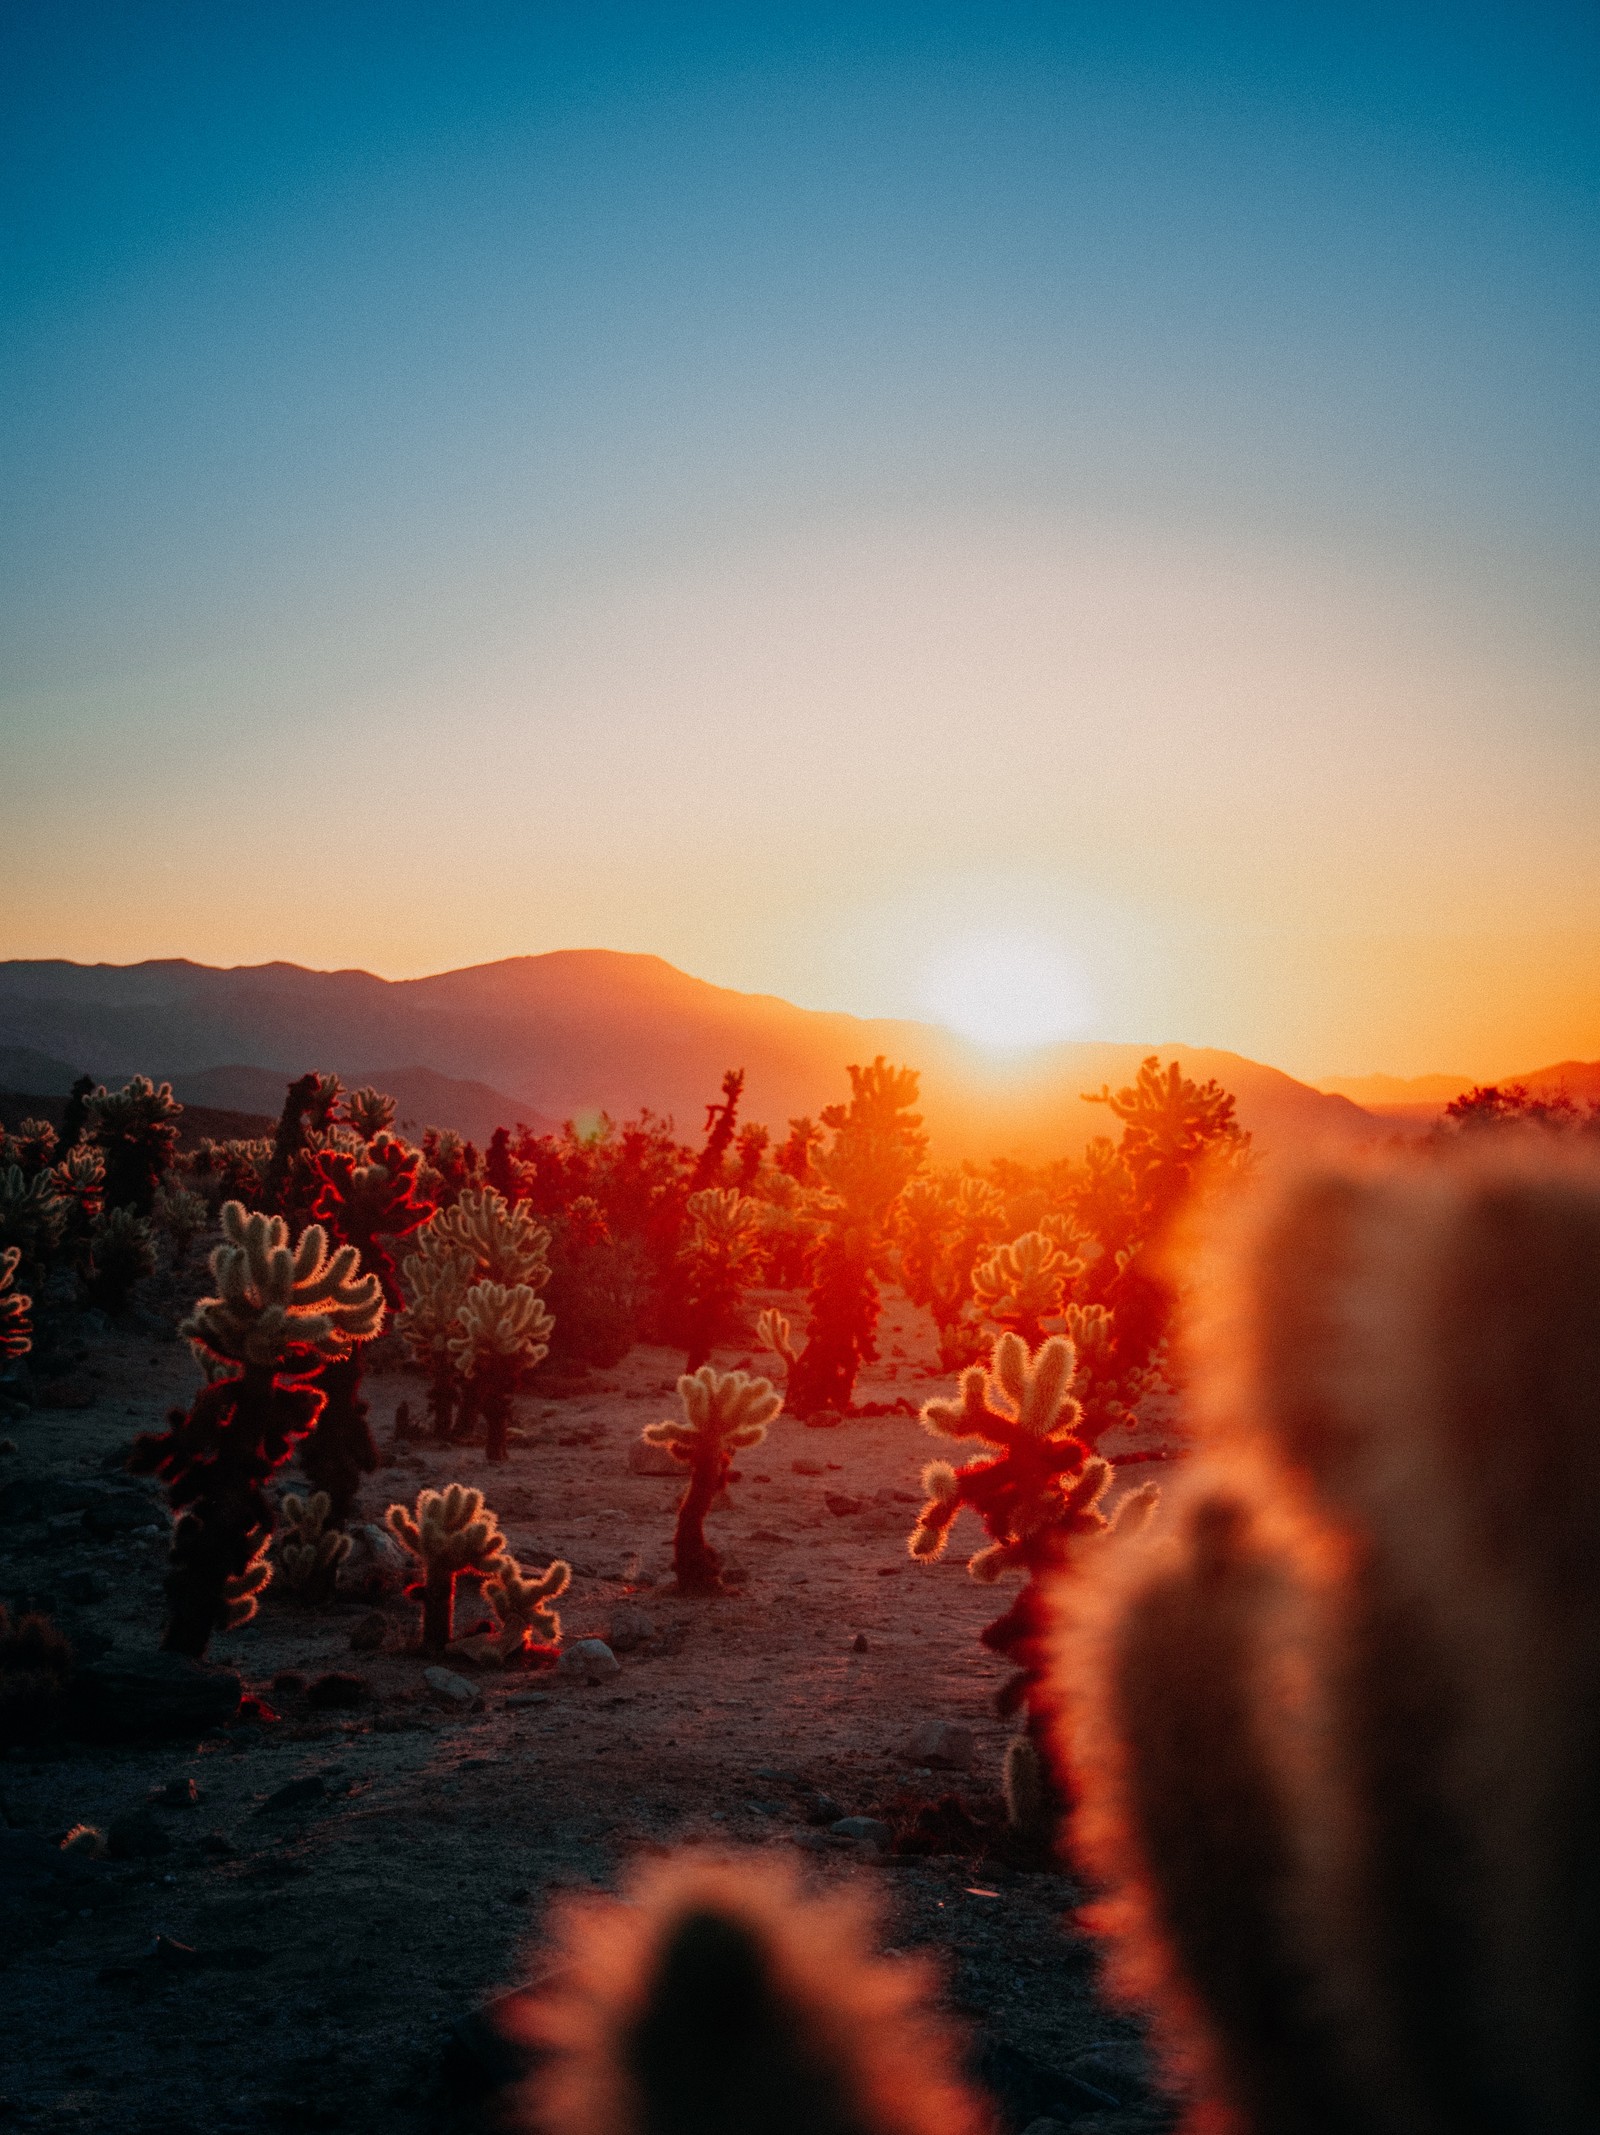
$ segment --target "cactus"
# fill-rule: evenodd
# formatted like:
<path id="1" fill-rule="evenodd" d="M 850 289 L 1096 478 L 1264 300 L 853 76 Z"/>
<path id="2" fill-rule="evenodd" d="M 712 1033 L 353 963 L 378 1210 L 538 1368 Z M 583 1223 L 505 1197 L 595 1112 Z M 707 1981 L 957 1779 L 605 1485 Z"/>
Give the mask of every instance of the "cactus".
<path id="1" fill-rule="evenodd" d="M 450 1438 L 458 1384 L 450 1344 L 459 1332 L 459 1312 L 476 1273 L 473 1257 L 464 1247 L 450 1244 L 429 1226 L 419 1238 L 417 1250 L 404 1260 L 400 1274 L 408 1299 L 397 1328 L 429 1382 L 428 1404 L 435 1438 L 442 1443 Z"/>
<path id="2" fill-rule="evenodd" d="M 339 1076 L 310 1071 L 289 1084 L 262 1178 L 263 1195 L 271 1209 L 283 1215 L 295 1213 L 315 1195 L 316 1183 L 305 1178 L 305 1157 L 328 1142 L 343 1089 Z"/>
<path id="3" fill-rule="evenodd" d="M 339 1569 L 353 1548 L 349 1535 L 329 1525 L 332 1503 L 328 1493 L 320 1490 L 306 1499 L 286 1493 L 278 1508 L 288 1530 L 276 1539 L 276 1563 L 285 1586 L 302 1602 L 325 1602 L 332 1599 Z"/>
<path id="4" fill-rule="evenodd" d="M 972 1294 L 977 1313 L 994 1324 L 1017 1335 L 1033 1350 L 1045 1339 L 1044 1320 L 1062 1314 L 1066 1292 L 1083 1270 L 1083 1263 L 1062 1251 L 1042 1230 L 1033 1230 L 998 1248 L 972 1270 Z"/>
<path id="5" fill-rule="evenodd" d="M 791 1324 L 787 1317 L 774 1308 L 767 1308 L 758 1316 L 757 1329 L 760 1345 L 776 1354 L 785 1368 L 786 1382 L 798 1359 L 798 1353 L 793 1345 Z"/>
<path id="6" fill-rule="evenodd" d="M 929 1463 L 922 1478 L 927 1497 L 908 1541 L 909 1554 L 925 1562 L 941 1556 L 962 1505 L 970 1506 L 982 1519 L 991 1541 L 969 1559 L 968 1572 L 988 1584 L 1012 1569 L 1024 1572 L 1028 1581 L 1012 1607 L 980 1633 L 985 1646 L 1016 1661 L 1017 1670 L 997 1700 L 1002 1715 L 1028 1706 L 1031 1720 L 1043 1659 L 1043 1576 L 1063 1565 L 1075 1537 L 1107 1534 L 1113 1526 L 1145 1517 L 1155 1498 L 1150 1489 L 1133 1494 L 1109 1522 L 1099 1508 L 1113 1476 L 1109 1462 L 1094 1456 L 1076 1430 L 1081 1410 L 1070 1390 L 1077 1362 L 1070 1340 L 1053 1335 L 1032 1355 L 1017 1333 L 1006 1333 L 995 1342 L 991 1367 L 973 1366 L 962 1375 L 960 1400 L 927 1402 L 922 1412 L 923 1426 L 936 1435 L 980 1441 L 995 1456 L 974 1458 L 958 1469 L 945 1462 Z"/>
<path id="7" fill-rule="evenodd" d="M 678 1513 L 674 1536 L 674 1569 L 679 1589 L 688 1592 L 715 1592 L 721 1587 L 721 1559 L 703 1537 L 705 1515 L 733 1479 L 732 1462 L 736 1450 L 759 1444 L 783 1400 L 768 1380 L 737 1372 L 722 1374 L 709 1365 L 677 1381 L 685 1421 L 667 1420 L 643 1428 L 644 1441 L 667 1449 L 690 1470 Z"/>
<path id="8" fill-rule="evenodd" d="M 687 1349 L 686 1371 L 692 1373 L 708 1360 L 715 1343 L 731 1336 L 743 1291 L 758 1273 L 761 1254 L 758 1204 L 735 1189 L 712 1188 L 692 1194 L 687 1202 L 685 1231 L 679 1251 L 678 1279 Z"/>
<path id="9" fill-rule="evenodd" d="M 791 1868 L 773 1856 L 720 1858 L 686 1850 L 636 1871 L 620 1897 L 567 1900 L 554 1918 L 559 1968 L 518 2020 L 524 2039 L 542 2052 L 522 2126 L 550 2135 L 656 2135 L 676 2129 L 702 2135 L 748 2135 L 748 2131 L 804 2131 L 804 2135 L 988 2135 L 991 2115 L 961 2078 L 959 2042 L 935 2015 L 937 1979 L 926 1959 L 874 1955 L 873 1918 L 857 1888 L 808 1895 Z"/>
<path id="10" fill-rule="evenodd" d="M 690 1197 L 720 1184 L 726 1152 L 733 1140 L 745 1078 L 744 1069 L 730 1069 L 723 1074 L 722 1085 L 723 1103 L 709 1103 L 706 1108 L 706 1139 L 689 1182 Z"/>
<path id="11" fill-rule="evenodd" d="M 450 1207 L 439 1211 L 429 1222 L 423 1235 L 441 1246 L 457 1247 L 471 1255 L 478 1279 L 509 1286 L 525 1286 L 541 1291 L 549 1276 L 549 1233 L 524 1206 L 513 1206 L 494 1189 L 469 1189 Z"/>
<path id="12" fill-rule="evenodd" d="M 13 1133 L 0 1128 L 0 1166 L 16 1165 L 28 1176 L 50 1167 L 58 1142 L 57 1132 L 49 1122 L 33 1118 L 23 1119 Z"/>
<path id="13" fill-rule="evenodd" d="M 0 1602 L 0 1750 L 10 1749 L 45 1729 L 54 1717 L 74 1666 L 71 1645 L 48 1616 L 37 1612 L 13 1614 Z"/>
<path id="14" fill-rule="evenodd" d="M 996 1188 L 980 1178 L 949 1173 L 911 1180 L 896 1207 L 894 1224 L 902 1286 L 912 1304 L 928 1309 L 938 1330 L 941 1367 L 958 1370 L 990 1346 L 972 1321 L 973 1273 L 987 1245 L 1000 1235 L 1004 1225 L 1004 1205 Z"/>
<path id="15" fill-rule="evenodd" d="M 52 1169 L 30 1175 L 14 1164 L 0 1168 L 0 1251 L 16 1250 L 24 1279 L 36 1284 L 43 1276 L 63 1236 L 70 1210 L 60 1194 Z"/>
<path id="16" fill-rule="evenodd" d="M 1600 2067 L 1593 2015 L 1600 1973 L 1593 1927 L 1600 1755 L 1600 1178 L 1529 1151 L 1488 1151 L 1457 1169 L 1325 1170 L 1284 1187 L 1221 1254 L 1193 1336 L 1193 1384 L 1206 1450 L 1188 1471 L 1172 1532 L 1151 1545 L 1103 1553 L 1092 1575 L 1057 1595 L 1050 1680 L 1055 1742 L 1080 1794 L 1072 1844 L 1103 1897 L 1096 1914 L 1120 1993 L 1152 2007 L 1166 2054 L 1194 2095 L 1190 2126 L 1275 2135 L 1281 2129 L 1586 2131 L 1600 2124 Z"/>
<path id="17" fill-rule="evenodd" d="M 370 1144 L 392 1127 L 396 1112 L 396 1100 L 368 1085 L 345 1094 L 343 1117 L 346 1125 L 365 1143 Z"/>
<path id="18" fill-rule="evenodd" d="M 9 1247 L 0 1252 L 0 1361 L 25 1355 L 32 1349 L 31 1296 L 16 1290 L 13 1285 L 21 1254 L 16 1247 Z"/>
<path id="19" fill-rule="evenodd" d="M 419 1492 L 414 1511 L 393 1503 L 385 1513 L 387 1528 L 423 1566 L 423 1577 L 406 1591 L 423 1599 L 422 1644 L 427 1651 L 442 1652 L 452 1641 L 455 1585 L 458 1578 L 467 1573 L 500 1575 L 509 1557 L 496 1515 L 484 1504 L 482 1491 L 453 1482 L 443 1492 L 425 1488 Z"/>
<path id="20" fill-rule="evenodd" d="M 126 1310 L 137 1283 L 155 1273 L 157 1262 L 154 1234 L 150 1222 L 126 1205 L 109 1208 L 90 1230 L 84 1280 L 85 1294 L 93 1305 L 113 1315 Z"/>
<path id="21" fill-rule="evenodd" d="M 398 1312 L 404 1301 L 389 1243 L 412 1235 L 433 1215 L 433 1204 L 419 1189 L 420 1152 L 381 1130 L 360 1154 L 331 1149 L 314 1152 L 306 1162 L 317 1187 L 312 1213 L 341 1241 L 357 1248 L 364 1269 L 378 1278 L 388 1309 Z"/>
<path id="22" fill-rule="evenodd" d="M 572 1567 L 563 1560 L 554 1560 L 541 1574 L 526 1572 L 514 1558 L 507 1555 L 495 1577 L 483 1583 L 482 1595 L 493 1611 L 497 1625 L 489 1640 L 492 1648 L 504 1662 L 534 1646 L 553 1647 L 560 1643 L 561 1617 L 550 1605 L 566 1592 L 571 1583 Z"/>
<path id="23" fill-rule="evenodd" d="M 184 1187 L 177 1179 L 169 1176 L 158 1189 L 153 1206 L 153 1222 L 171 1240 L 174 1270 L 181 1270 L 186 1262 L 190 1246 L 207 1226 L 208 1212 L 205 1199 Z"/>
<path id="24" fill-rule="evenodd" d="M 508 1433 L 513 1399 L 525 1376 L 545 1357 L 555 1324 L 535 1290 L 525 1285 L 508 1286 L 485 1280 L 468 1288 L 458 1311 L 458 1331 L 447 1344 L 452 1361 L 469 1389 L 486 1425 L 486 1459 L 503 1463 L 509 1456 Z"/>
<path id="25" fill-rule="evenodd" d="M 200 1300 L 181 1329 L 213 1377 L 187 1412 L 170 1411 L 167 1432 L 138 1437 L 128 1464 L 133 1472 L 160 1476 L 177 1517 L 166 1585 L 168 1612 L 162 1648 L 199 1657 L 214 1631 L 247 1620 L 271 1574 L 264 1555 L 273 1520 L 264 1485 L 318 1418 L 324 1396 L 304 1382 L 320 1365 L 375 1330 L 384 1308 L 377 1281 L 355 1276 L 356 1254 L 348 1246 L 329 1256 L 325 1233 L 312 1226 L 291 1251 L 285 1222 L 230 1202 L 221 1211 L 224 1239 L 210 1257 L 218 1294 Z"/>
<path id="26" fill-rule="evenodd" d="M 149 1217 L 161 1177 L 171 1165 L 178 1143 L 177 1121 L 183 1110 L 165 1081 L 157 1087 L 145 1076 L 135 1076 L 117 1093 L 98 1086 L 85 1100 L 87 1137 L 101 1150 L 105 1164 L 105 1202 L 108 1210 L 127 1209 L 140 1216 Z"/>

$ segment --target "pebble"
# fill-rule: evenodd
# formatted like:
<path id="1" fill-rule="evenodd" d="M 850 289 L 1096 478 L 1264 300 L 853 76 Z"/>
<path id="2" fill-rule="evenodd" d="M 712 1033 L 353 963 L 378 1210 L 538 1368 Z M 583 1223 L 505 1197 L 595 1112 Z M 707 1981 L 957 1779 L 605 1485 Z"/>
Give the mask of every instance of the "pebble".
<path id="1" fill-rule="evenodd" d="M 829 1491 L 824 1494 L 824 1502 L 828 1511 L 837 1517 L 844 1517 L 860 1512 L 864 1507 L 864 1501 L 841 1492 Z"/>
<path id="2" fill-rule="evenodd" d="M 938 1719 L 922 1721 L 914 1731 L 906 1747 L 905 1756 L 915 1764 L 950 1770 L 970 1770 L 975 1760 L 976 1745 L 970 1729 Z"/>
<path id="3" fill-rule="evenodd" d="M 635 1606 L 619 1605 L 611 1614 L 608 1642 L 614 1653 L 623 1653 L 635 1650 L 645 1644 L 655 1636 L 656 1628 L 654 1618 L 647 1612 Z"/>
<path id="4" fill-rule="evenodd" d="M 351 1672 L 333 1671 L 316 1678 L 307 1688 L 307 1703 L 311 1710 L 346 1709 L 365 1702 L 370 1696 L 370 1687 L 365 1678 Z"/>
<path id="5" fill-rule="evenodd" d="M 479 1693 L 474 1685 L 458 1673 L 434 1665 L 424 1670 L 423 1680 L 433 1701 L 444 1709 L 460 1712 L 468 1711 L 479 1703 Z"/>
<path id="6" fill-rule="evenodd" d="M 891 1827 L 882 1820 L 866 1816 L 846 1816 L 835 1821 L 830 1828 L 834 1835 L 886 1852 L 892 1841 L 893 1835 Z"/>
<path id="7" fill-rule="evenodd" d="M 868 1638 L 864 1632 L 858 1632 L 853 1640 L 851 1651 L 858 1653 L 864 1653 L 870 1650 Z"/>
<path id="8" fill-rule="evenodd" d="M 591 1683 L 608 1680 L 620 1674 L 620 1665 L 611 1647 L 599 1639 L 582 1639 L 565 1648 L 557 1665 L 564 1675 L 581 1677 Z"/>
<path id="9" fill-rule="evenodd" d="M 359 1653 L 376 1653 L 383 1648 L 387 1636 L 388 1622 L 382 1611 L 374 1609 L 358 1620 L 349 1633 L 349 1644 L 352 1650 Z"/>

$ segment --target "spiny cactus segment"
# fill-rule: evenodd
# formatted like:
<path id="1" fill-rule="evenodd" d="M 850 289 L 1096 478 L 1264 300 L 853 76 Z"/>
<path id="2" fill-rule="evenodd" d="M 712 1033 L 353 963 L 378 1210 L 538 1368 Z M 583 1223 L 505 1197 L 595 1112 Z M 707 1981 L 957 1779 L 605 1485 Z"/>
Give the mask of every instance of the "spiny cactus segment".
<path id="1" fill-rule="evenodd" d="M 387 1508 L 386 1523 L 396 1538 L 422 1565 L 422 1578 L 407 1591 L 423 1599 L 422 1643 L 425 1649 L 442 1653 L 453 1637 L 455 1584 L 462 1573 L 501 1573 L 509 1554 L 495 1514 L 485 1505 L 481 1490 L 452 1482 L 445 1490 L 422 1489 L 413 1510 L 396 1503 Z"/>
<path id="2" fill-rule="evenodd" d="M 704 1537 L 704 1517 L 729 1484 L 735 1452 L 759 1443 L 782 1406 L 782 1397 L 768 1380 L 736 1371 L 724 1374 L 707 1365 L 677 1381 L 684 1420 L 669 1419 L 643 1428 L 643 1440 L 668 1450 L 690 1470 L 674 1533 L 674 1569 L 679 1588 L 687 1592 L 714 1592 L 721 1586 L 721 1558 Z"/>
<path id="3" fill-rule="evenodd" d="M 561 1617 L 551 1605 L 566 1592 L 571 1583 L 572 1567 L 558 1558 L 539 1573 L 528 1572 L 512 1557 L 506 1556 L 497 1574 L 483 1583 L 483 1597 L 493 1611 L 497 1623 L 489 1642 L 501 1661 L 508 1661 L 531 1648 L 557 1646 L 561 1635 Z"/>
<path id="4" fill-rule="evenodd" d="M 342 1355 L 351 1343 L 372 1338 L 382 1327 L 385 1306 L 376 1276 L 358 1274 L 359 1256 L 351 1245 L 329 1252 L 327 1234 L 319 1225 L 310 1225 L 292 1250 L 285 1220 L 229 1202 L 220 1210 L 224 1241 L 212 1252 L 210 1266 L 219 1294 L 201 1299 L 181 1329 L 199 1349 L 223 1364 L 263 1366 L 287 1375 L 309 1374 L 322 1361 Z"/>
<path id="5" fill-rule="evenodd" d="M 306 1602 L 325 1602 L 333 1597 L 339 1568 L 353 1549 L 349 1535 L 329 1525 L 332 1503 L 329 1493 L 320 1490 L 305 1498 L 286 1493 L 278 1508 L 287 1530 L 277 1538 L 275 1551 L 277 1566 L 286 1587 L 299 1599 Z"/>
<path id="6" fill-rule="evenodd" d="M 30 1352 L 32 1345 L 31 1296 L 14 1289 L 14 1279 L 21 1255 L 15 1246 L 0 1251 L 0 1359 L 19 1357 Z"/>

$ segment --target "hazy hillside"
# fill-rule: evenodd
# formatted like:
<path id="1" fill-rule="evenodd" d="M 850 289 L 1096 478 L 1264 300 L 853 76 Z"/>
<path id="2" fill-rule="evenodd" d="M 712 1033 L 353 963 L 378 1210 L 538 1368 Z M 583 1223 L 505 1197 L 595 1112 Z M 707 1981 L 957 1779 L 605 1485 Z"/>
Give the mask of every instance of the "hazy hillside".
<path id="1" fill-rule="evenodd" d="M 1356 1078 L 1331 1078 L 1318 1085 L 1323 1091 L 1344 1095 L 1375 1115 L 1406 1130 L 1421 1131 L 1441 1116 L 1448 1104 L 1474 1086 L 1471 1077 L 1438 1074 L 1406 1078 L 1377 1074 Z M 1522 1084 L 1535 1096 L 1547 1099 L 1563 1093 L 1578 1103 L 1600 1102 L 1600 1062 L 1587 1063 L 1570 1061 L 1501 1078 L 1501 1085 Z"/>
<path id="2" fill-rule="evenodd" d="M 253 1068 L 280 1080 L 313 1065 L 392 1089 L 405 1116 L 429 1117 L 479 1135 L 498 1119 L 544 1122 L 651 1106 L 694 1133 L 726 1066 L 747 1068 L 746 1116 L 776 1127 L 845 1094 L 845 1065 L 881 1053 L 922 1070 L 924 1111 L 939 1156 L 1006 1153 L 1028 1158 L 1073 1150 L 1105 1125 L 1105 1115 L 1080 1101 L 1080 1092 L 1127 1079 L 1150 1050 L 1180 1060 L 1188 1074 L 1217 1077 L 1236 1093 L 1243 1120 L 1265 1147 L 1368 1140 L 1382 1129 L 1347 1097 L 1320 1092 L 1241 1055 L 1162 1044 L 1062 1044 L 999 1062 L 934 1025 L 827 1014 L 706 984 L 653 957 L 567 950 L 393 983 L 362 972 L 314 972 L 284 963 L 225 971 L 174 959 L 126 967 L 16 961 L 0 965 L 0 1046 L 27 1047 L 107 1077 L 137 1070 L 167 1077 L 205 1101 L 267 1109 L 268 1080 L 250 1077 Z M 372 1071 L 370 1061 L 412 1062 L 406 1070 Z"/>

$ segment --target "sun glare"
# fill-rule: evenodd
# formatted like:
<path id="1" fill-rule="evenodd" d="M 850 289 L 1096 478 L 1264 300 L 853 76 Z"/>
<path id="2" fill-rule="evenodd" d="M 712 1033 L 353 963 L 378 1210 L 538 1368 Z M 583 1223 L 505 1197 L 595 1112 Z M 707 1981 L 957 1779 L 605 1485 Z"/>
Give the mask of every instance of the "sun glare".
<path id="1" fill-rule="evenodd" d="M 976 1043 L 997 1050 L 1015 1050 L 1080 1036 L 1090 1020 L 1091 1007 L 1083 974 L 1060 948 L 1045 940 L 1020 934 L 974 932 L 949 943 L 925 966 L 920 990 L 924 1010 L 932 1019 Z"/>

